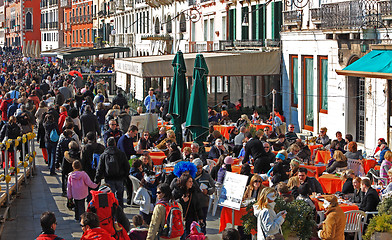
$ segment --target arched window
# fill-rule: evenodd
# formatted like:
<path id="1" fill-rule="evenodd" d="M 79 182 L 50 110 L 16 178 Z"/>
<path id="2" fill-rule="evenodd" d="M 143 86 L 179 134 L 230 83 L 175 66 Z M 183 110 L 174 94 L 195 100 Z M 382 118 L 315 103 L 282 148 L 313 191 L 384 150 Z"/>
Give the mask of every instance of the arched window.
<path id="1" fill-rule="evenodd" d="M 180 32 L 186 32 L 186 24 L 185 15 L 183 12 L 180 17 Z"/>
<path id="2" fill-rule="evenodd" d="M 31 12 L 27 12 L 26 15 L 26 30 L 30 30 L 34 29 L 32 27 L 32 14 Z"/>
<path id="3" fill-rule="evenodd" d="M 166 29 L 167 33 L 172 33 L 172 20 L 170 15 L 169 15 L 166 20 Z"/>
<path id="4" fill-rule="evenodd" d="M 155 34 L 160 34 L 160 23 L 158 18 L 156 18 L 155 23 Z"/>

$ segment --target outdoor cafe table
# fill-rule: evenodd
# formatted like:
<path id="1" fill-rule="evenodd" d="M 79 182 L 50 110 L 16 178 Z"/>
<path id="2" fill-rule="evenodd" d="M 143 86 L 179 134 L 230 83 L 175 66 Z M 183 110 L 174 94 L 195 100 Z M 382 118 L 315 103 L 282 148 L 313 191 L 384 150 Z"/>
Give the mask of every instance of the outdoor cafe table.
<path id="1" fill-rule="evenodd" d="M 317 177 L 321 175 L 326 169 L 326 166 L 324 165 L 308 165 L 302 164 L 299 166 L 305 168 L 309 170 L 307 175 L 311 177 L 317 176 Z"/>
<path id="2" fill-rule="evenodd" d="M 232 224 L 233 220 L 232 219 L 232 209 L 226 207 L 222 207 L 222 209 L 220 219 L 219 232 L 221 232 L 224 230 L 225 230 L 227 223 Z M 237 226 L 242 226 L 243 222 L 241 219 L 241 217 L 247 214 L 246 207 L 241 207 L 240 210 L 234 210 L 234 225 Z M 251 234 L 254 235 L 257 233 L 255 230 L 252 230 Z"/>
<path id="3" fill-rule="evenodd" d="M 321 144 L 317 144 L 319 145 L 308 145 L 309 148 L 311 152 L 311 156 L 312 155 L 314 154 L 314 150 L 320 148 L 324 146 Z"/>
<path id="4" fill-rule="evenodd" d="M 325 174 L 321 176 L 318 179 L 323 189 L 324 193 L 327 193 L 332 194 L 342 190 L 342 187 L 344 183 L 342 179 L 334 174 Z"/>
<path id="5" fill-rule="evenodd" d="M 222 135 L 223 136 L 227 139 L 229 139 L 229 136 L 231 129 L 237 128 L 235 126 L 221 125 L 214 125 L 214 130 L 215 130 L 219 131 Z"/>
<path id="6" fill-rule="evenodd" d="M 272 125 L 268 124 L 250 124 L 251 129 L 252 128 L 255 128 L 256 130 L 256 131 L 261 129 L 262 131 L 265 127 L 269 127 L 270 131 L 274 130 L 272 129 Z"/>
<path id="7" fill-rule="evenodd" d="M 328 160 L 331 159 L 331 152 L 326 150 L 318 150 L 315 159 L 316 164 L 317 163 L 328 163 Z"/>
<path id="8" fill-rule="evenodd" d="M 375 168 L 377 163 L 378 162 L 374 159 L 365 159 L 364 162 L 364 170 L 366 174 L 371 168 Z"/>
<path id="9" fill-rule="evenodd" d="M 162 165 L 163 163 L 163 161 L 166 157 L 165 153 L 162 151 L 149 151 L 150 156 L 155 166 L 156 165 Z"/>
<path id="10" fill-rule="evenodd" d="M 347 203 L 339 203 L 339 206 L 343 211 L 344 212 L 355 210 L 359 210 L 358 206 L 357 205 L 352 203 L 353 204 Z M 323 201 L 322 201 L 319 199 L 315 198 L 311 198 L 311 199 L 315 205 L 317 211 L 325 211 L 325 208 L 323 206 Z"/>

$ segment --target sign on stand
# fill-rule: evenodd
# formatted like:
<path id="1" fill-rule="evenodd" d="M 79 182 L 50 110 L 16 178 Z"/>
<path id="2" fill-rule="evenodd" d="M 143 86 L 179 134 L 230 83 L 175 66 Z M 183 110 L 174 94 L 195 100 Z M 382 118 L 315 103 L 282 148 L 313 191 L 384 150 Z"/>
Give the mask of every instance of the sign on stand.
<path id="1" fill-rule="evenodd" d="M 219 205 L 222 206 L 232 209 L 232 224 L 234 228 L 234 211 L 236 210 L 240 210 L 243 196 L 244 194 L 248 179 L 248 176 L 244 175 L 242 175 L 230 172 L 226 172 L 226 174 L 222 185 L 222 189 L 219 198 Z"/>

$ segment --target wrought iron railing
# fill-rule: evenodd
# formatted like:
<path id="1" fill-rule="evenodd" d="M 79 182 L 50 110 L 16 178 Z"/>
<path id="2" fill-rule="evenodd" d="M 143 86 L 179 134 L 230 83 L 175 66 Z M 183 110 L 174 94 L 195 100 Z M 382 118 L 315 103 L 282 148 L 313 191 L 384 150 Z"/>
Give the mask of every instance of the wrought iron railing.
<path id="1" fill-rule="evenodd" d="M 321 8 L 322 13 L 322 28 L 327 29 L 355 29 L 363 25 L 363 10 L 359 1 L 345 1 L 347 2 L 342 2 L 327 4 L 323 4 Z"/>
<path id="2" fill-rule="evenodd" d="M 283 12 L 284 24 L 287 25 L 296 25 L 302 22 L 302 10 L 293 10 L 289 11 L 285 11 Z"/>
<path id="3" fill-rule="evenodd" d="M 380 1 L 379 4 L 379 12 L 383 18 L 387 18 L 389 17 L 387 16 L 392 17 L 392 1 L 390 0 L 386 0 L 388 1 Z"/>
<path id="4" fill-rule="evenodd" d="M 312 8 L 314 9 L 310 9 L 311 17 L 312 21 L 315 22 L 321 22 L 322 19 L 321 8 Z"/>

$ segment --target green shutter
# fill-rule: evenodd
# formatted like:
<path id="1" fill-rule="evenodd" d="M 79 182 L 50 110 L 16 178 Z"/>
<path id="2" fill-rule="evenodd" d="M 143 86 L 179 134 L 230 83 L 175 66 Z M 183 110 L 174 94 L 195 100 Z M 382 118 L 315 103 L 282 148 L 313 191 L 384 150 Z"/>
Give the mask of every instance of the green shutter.
<path id="1" fill-rule="evenodd" d="M 295 105 L 298 105 L 298 57 L 294 57 L 296 58 L 292 58 L 292 74 L 293 94 L 293 103 L 291 104 Z"/>
<path id="2" fill-rule="evenodd" d="M 279 40 L 280 38 L 280 31 L 282 23 L 282 2 L 272 2 L 271 5 L 271 15 L 272 13 L 271 20 L 271 29 L 272 39 L 275 40 Z"/>
<path id="3" fill-rule="evenodd" d="M 257 12 L 260 10 L 256 10 L 257 6 L 255 5 L 254 5 L 251 7 L 252 11 L 252 26 L 251 24 L 252 30 L 252 38 L 250 39 L 254 40 L 258 40 L 258 36 L 257 31 L 259 27 L 258 24 Z"/>
<path id="4" fill-rule="evenodd" d="M 314 120 L 313 101 L 313 85 L 314 81 L 313 72 L 313 58 L 305 58 L 305 109 L 305 125 L 313 127 Z"/>
<path id="5" fill-rule="evenodd" d="M 266 9 L 265 4 L 259 4 L 258 7 L 259 8 L 258 13 L 259 24 L 258 27 L 258 40 L 262 41 L 264 46 L 265 41 L 264 41 L 266 37 Z"/>
<path id="6" fill-rule="evenodd" d="M 328 110 L 328 71 L 328 59 L 321 59 L 321 71 L 322 95 L 321 108 L 324 110 Z"/>

